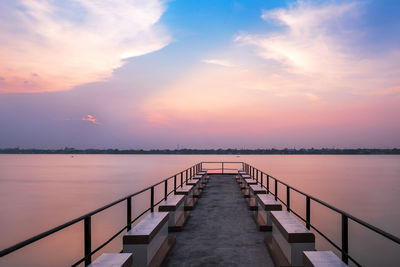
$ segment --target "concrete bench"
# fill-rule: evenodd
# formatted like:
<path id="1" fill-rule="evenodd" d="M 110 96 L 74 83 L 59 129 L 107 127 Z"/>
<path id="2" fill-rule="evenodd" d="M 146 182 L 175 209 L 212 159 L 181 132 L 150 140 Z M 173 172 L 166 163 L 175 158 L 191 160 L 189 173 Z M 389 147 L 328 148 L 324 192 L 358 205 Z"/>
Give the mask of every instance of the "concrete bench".
<path id="1" fill-rule="evenodd" d="M 252 179 L 252 177 L 250 175 L 246 174 L 242 175 L 241 174 L 242 179 Z"/>
<path id="2" fill-rule="evenodd" d="M 132 253 L 104 253 L 88 266 L 90 267 L 128 267 L 132 266 L 133 262 L 132 261 Z"/>
<path id="3" fill-rule="evenodd" d="M 132 253 L 134 258 L 132 266 L 138 267 L 151 266 L 160 266 L 169 251 L 175 243 L 176 239 L 174 236 L 168 236 L 168 222 L 169 212 L 152 212 L 144 218 L 128 232 L 123 237 L 123 253 Z"/>
<path id="4" fill-rule="evenodd" d="M 195 198 L 199 198 L 202 191 L 202 189 L 200 187 L 201 184 L 199 179 L 189 179 L 186 183 L 186 185 L 190 185 L 194 187 L 192 188 L 193 196 Z"/>
<path id="5" fill-rule="evenodd" d="M 251 184 L 250 186 L 249 184 L 249 196 L 250 197 L 246 198 L 248 203 L 249 209 L 253 211 L 256 211 L 258 207 L 256 197 L 257 194 L 267 194 L 267 192 L 264 188 L 259 185 L 255 184 Z"/>
<path id="6" fill-rule="evenodd" d="M 184 224 L 189 214 L 187 214 L 189 213 L 184 211 L 184 200 L 185 196 L 183 195 L 174 195 L 161 202 L 158 209 L 159 212 L 169 212 L 168 227 L 169 231 L 181 231 Z"/>
<path id="7" fill-rule="evenodd" d="M 265 238 L 265 243 L 266 243 L 273 260 L 276 266 L 303 266 L 303 251 L 315 251 L 315 235 L 310 231 L 287 211 L 271 211 L 272 227 L 272 234 L 266 235 Z"/>
<path id="8" fill-rule="evenodd" d="M 245 198 L 249 198 L 250 197 L 250 193 L 249 186 L 252 185 L 256 185 L 257 183 L 257 181 L 252 179 L 244 179 L 244 183 L 243 184 L 241 184 L 245 186 L 241 186 L 241 188 L 245 196 Z"/>
<path id="9" fill-rule="evenodd" d="M 303 252 L 303 261 L 304 267 L 347 267 L 347 265 L 343 262 L 331 251 L 307 251 Z"/>
<path id="10" fill-rule="evenodd" d="M 244 179 L 246 185 L 247 184 L 248 186 L 253 185 L 257 185 L 257 181 L 253 179 L 249 178 L 245 178 L 247 179 Z"/>
<path id="11" fill-rule="evenodd" d="M 278 211 L 282 210 L 282 205 L 271 196 L 272 195 L 266 194 L 257 194 L 255 198 L 256 198 L 257 204 L 257 211 L 253 212 L 253 216 L 256 222 L 257 226 L 260 231 L 272 231 L 272 226 L 271 211 Z"/>
<path id="12" fill-rule="evenodd" d="M 181 187 L 177 189 L 176 188 L 175 195 L 183 195 L 185 196 L 184 205 L 184 210 L 187 211 L 193 210 L 194 207 L 197 200 L 193 196 L 193 185 L 185 185 Z"/>

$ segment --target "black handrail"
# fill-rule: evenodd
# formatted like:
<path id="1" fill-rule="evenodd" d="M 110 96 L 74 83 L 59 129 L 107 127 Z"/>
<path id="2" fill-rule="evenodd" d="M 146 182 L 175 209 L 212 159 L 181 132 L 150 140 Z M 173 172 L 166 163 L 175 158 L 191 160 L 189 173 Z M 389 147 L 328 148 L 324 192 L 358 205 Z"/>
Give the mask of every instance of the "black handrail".
<path id="1" fill-rule="evenodd" d="M 299 190 L 274 177 L 259 170 L 244 162 L 244 170 L 250 174 L 252 173 L 253 179 L 259 179 L 254 177 L 254 172 L 256 171 L 261 173 L 261 177 L 266 176 L 267 178 L 267 187 L 264 186 L 262 181 L 258 183 L 264 188 L 267 189 L 267 193 L 271 194 L 285 206 L 289 212 L 291 212 L 303 221 L 304 221 L 308 229 L 312 228 L 332 245 L 342 253 L 342 259 L 347 265 L 349 259 L 358 266 L 362 265 L 349 255 L 348 246 L 348 221 L 349 219 L 386 238 L 400 245 L 400 238 L 393 235 L 358 218 L 323 201 Z M 310 209 L 310 201 L 312 200 L 338 213 L 342 216 L 342 222 L 341 226 L 342 236 L 342 242 L 341 246 L 336 244 L 314 226 L 311 224 Z M 290 189 L 306 197 L 306 217 L 305 219 L 290 208 Z M 278 183 L 286 186 L 287 198 L 286 202 L 278 197 Z M 274 194 L 269 190 L 269 179 L 273 179 L 275 182 Z"/>

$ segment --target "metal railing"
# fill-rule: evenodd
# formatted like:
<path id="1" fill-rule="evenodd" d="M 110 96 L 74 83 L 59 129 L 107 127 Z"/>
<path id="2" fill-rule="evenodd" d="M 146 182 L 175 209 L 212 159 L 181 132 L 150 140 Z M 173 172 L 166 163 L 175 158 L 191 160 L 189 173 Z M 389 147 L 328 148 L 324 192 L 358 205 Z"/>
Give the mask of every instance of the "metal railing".
<path id="1" fill-rule="evenodd" d="M 366 228 L 400 245 L 399 238 L 376 227 L 341 210 L 297 189 L 274 177 L 259 170 L 244 162 L 200 162 L 172 176 L 144 189 L 120 199 L 75 219 L 21 242 L 0 251 L 0 257 L 3 257 L 11 253 L 71 226 L 79 222 L 83 221 L 84 225 L 84 257 L 76 261 L 72 266 L 76 266 L 82 263 L 86 266 L 90 264 L 93 253 L 94 254 L 107 245 L 124 231 L 129 231 L 134 223 L 149 211 L 153 212 L 155 207 L 158 205 L 178 188 L 184 185 L 188 179 L 195 175 L 201 170 L 207 170 L 211 171 L 216 170 L 221 171 L 221 173 L 217 172 L 214 174 L 237 174 L 239 168 L 227 168 L 225 164 L 239 164 L 241 168 L 249 174 L 263 187 L 267 190 L 267 193 L 272 195 L 286 207 L 287 211 L 292 213 L 305 223 L 306 227 L 315 231 L 342 253 L 342 261 L 347 264 L 350 259 L 355 265 L 362 266 L 359 262 L 349 255 L 348 246 L 349 241 L 348 226 L 349 220 L 353 221 Z M 122 202 L 126 202 L 126 225 L 116 233 L 95 249 L 92 249 L 91 241 L 92 237 L 91 232 L 92 228 L 91 221 L 91 217 Z M 341 245 L 336 244 L 326 235 L 319 230 L 311 222 L 311 201 L 318 203 L 327 208 L 341 215 L 341 234 L 342 238 Z M 132 219 L 132 202 L 134 197 L 150 190 L 149 207 Z M 290 202 L 291 190 L 306 197 L 306 214 L 305 219 L 291 208 Z M 160 201 L 155 202 L 154 187 L 164 184 L 164 196 Z M 278 191 L 278 183 L 286 187 L 286 202 L 279 197 Z M 218 168 L 205 168 L 202 164 L 217 164 Z M 173 190 L 168 192 L 168 182 L 173 179 Z M 274 190 L 274 194 L 270 189 L 273 182 Z M 233 171 L 228 173 L 225 171 Z"/>
<path id="2" fill-rule="evenodd" d="M 303 221 L 308 229 L 312 229 L 315 231 L 340 252 L 344 263 L 348 264 L 350 259 L 356 266 L 361 266 L 361 264 L 349 254 L 349 237 L 348 224 L 350 220 L 400 245 L 400 238 L 382 230 L 360 219 L 325 202 L 299 190 L 274 177 L 259 170 L 248 164 L 244 163 L 244 170 L 249 174 L 263 187 L 267 190 L 267 193 L 272 195 L 284 205 L 287 211 L 292 213 L 302 221 Z M 311 223 L 311 200 L 341 215 L 341 246 L 335 243 L 326 235 L 319 230 L 316 226 Z M 304 218 L 292 209 L 291 210 L 290 202 L 291 190 L 305 197 L 306 201 L 306 216 Z M 286 187 L 286 202 L 279 197 L 278 191 L 278 183 Z M 272 181 L 274 188 L 274 193 L 271 192 L 270 187 Z"/>
<path id="3" fill-rule="evenodd" d="M 84 246 L 84 256 L 71 265 L 76 266 L 82 263 L 86 266 L 90 264 L 92 260 L 92 255 L 94 254 L 103 248 L 118 236 L 125 230 L 129 231 L 134 223 L 149 211 L 153 212 L 155 207 L 158 205 L 177 189 L 185 184 L 189 178 L 195 175 L 201 168 L 201 163 L 198 163 L 170 177 L 137 192 L 115 201 L 77 218 L 51 229 L 0 251 L 0 257 L 3 257 L 13 252 L 23 248 L 42 239 L 82 221 L 84 226 L 83 236 Z M 92 228 L 91 217 L 116 205 L 123 202 L 126 202 L 126 225 L 116 233 L 95 249 L 92 249 L 92 236 L 91 232 Z M 149 207 L 134 218 L 132 218 L 132 202 L 134 197 L 138 195 L 150 191 Z M 164 184 L 164 197 L 159 201 L 155 203 L 155 198 L 154 189 L 158 186 Z M 173 190 L 168 192 L 168 182 L 173 179 Z"/>

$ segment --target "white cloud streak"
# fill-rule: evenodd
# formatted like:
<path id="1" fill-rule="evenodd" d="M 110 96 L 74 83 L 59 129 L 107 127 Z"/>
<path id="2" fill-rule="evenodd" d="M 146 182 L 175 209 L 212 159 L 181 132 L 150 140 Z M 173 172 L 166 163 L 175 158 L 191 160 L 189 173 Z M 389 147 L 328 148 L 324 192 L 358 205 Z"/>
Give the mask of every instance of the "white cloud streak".
<path id="1" fill-rule="evenodd" d="M 113 1 L 101 0 L 94 1 L 86 0 L 74 0 L 64 3 L 60 1 L 42 0 L 20 0 L 19 4 L 22 8 L 14 11 L 15 23 L 7 23 L 0 20 L 0 32 L 2 39 L 0 46 L 0 56 L 3 60 L 0 64 L 0 76 L 4 78 L 0 86 L 0 91 L 12 92 L 19 91 L 29 91 L 33 92 L 66 90 L 78 85 L 108 79 L 112 74 L 113 70 L 122 66 L 125 59 L 146 54 L 160 49 L 167 45 L 171 40 L 167 31 L 159 22 L 161 16 L 166 9 L 162 0 L 117 0 Z"/>
<path id="2" fill-rule="evenodd" d="M 206 59 L 202 60 L 202 62 L 209 64 L 217 65 L 225 67 L 235 67 L 236 65 L 227 60 L 215 59 Z"/>
<path id="3" fill-rule="evenodd" d="M 383 89 L 396 87 L 400 80 L 392 74 L 400 75 L 400 51 L 385 51 L 377 55 L 359 52 L 362 44 L 356 42 L 363 33 L 350 29 L 351 21 L 356 20 L 360 15 L 360 4 L 356 2 L 337 3 L 333 2 L 322 5 L 315 5 L 308 1 L 299 1 L 285 9 L 278 9 L 263 11 L 261 17 L 266 21 L 283 27 L 278 30 L 264 34 L 241 34 L 235 37 L 235 41 L 241 44 L 254 46 L 258 55 L 269 62 L 278 63 L 280 70 L 288 74 L 296 87 L 302 86 L 320 91 L 328 90 L 345 91 L 356 94 L 374 94 Z"/>

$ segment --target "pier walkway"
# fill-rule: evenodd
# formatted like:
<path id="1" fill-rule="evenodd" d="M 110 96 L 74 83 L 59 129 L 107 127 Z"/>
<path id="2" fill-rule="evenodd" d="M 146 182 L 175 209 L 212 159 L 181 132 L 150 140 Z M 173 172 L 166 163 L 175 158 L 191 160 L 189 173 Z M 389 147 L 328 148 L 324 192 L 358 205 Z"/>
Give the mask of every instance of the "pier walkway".
<path id="1" fill-rule="evenodd" d="M 234 175 L 211 175 L 210 179 L 195 208 L 191 213 L 189 219 L 181 232 L 174 233 L 176 236 L 176 243 L 165 261 L 164 266 L 274 266 L 264 241 L 265 232 L 258 231 L 247 205 L 238 185 L 235 180 Z"/>

